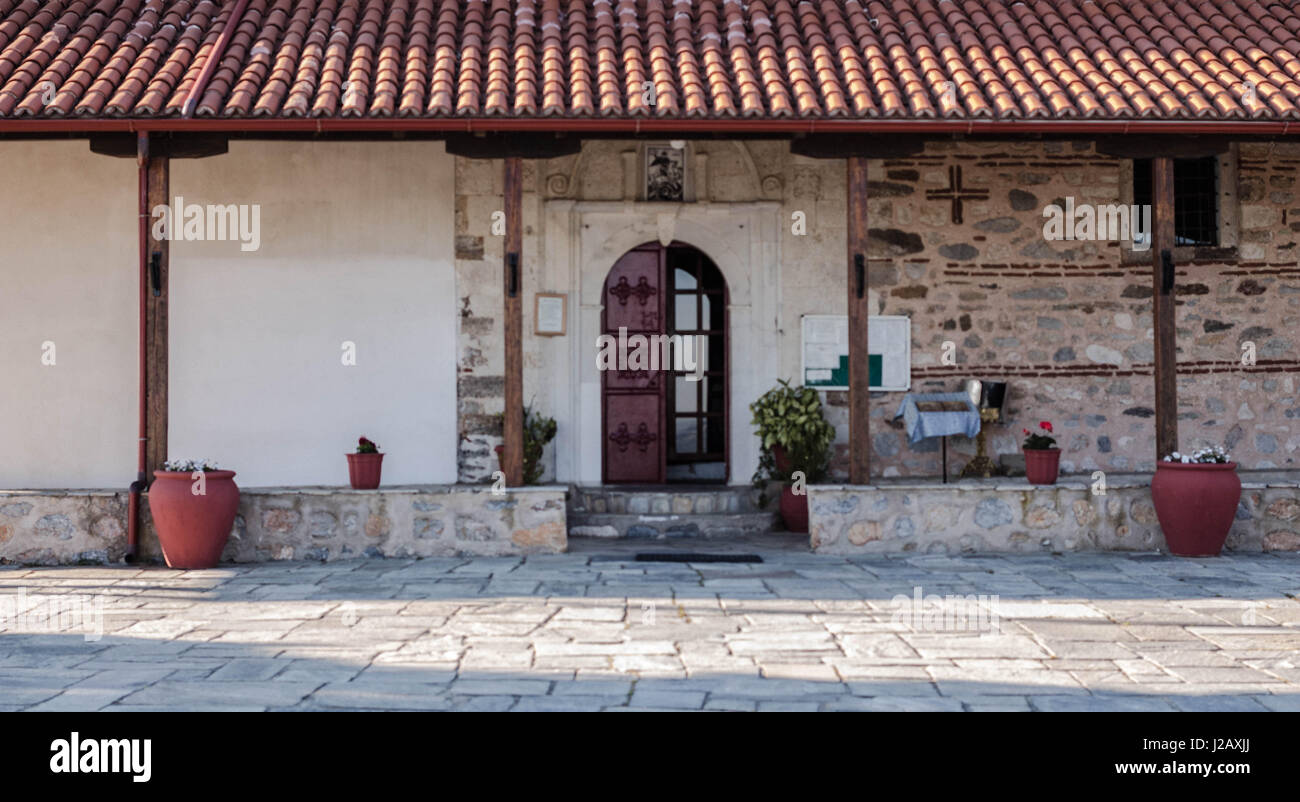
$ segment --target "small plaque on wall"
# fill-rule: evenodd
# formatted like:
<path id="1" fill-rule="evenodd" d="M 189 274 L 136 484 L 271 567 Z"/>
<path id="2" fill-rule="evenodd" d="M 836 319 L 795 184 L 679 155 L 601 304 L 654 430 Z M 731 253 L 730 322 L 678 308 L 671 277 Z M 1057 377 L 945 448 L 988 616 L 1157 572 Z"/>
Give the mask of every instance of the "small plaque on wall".
<path id="1" fill-rule="evenodd" d="M 567 314 L 567 296 L 563 294 L 551 293 L 536 293 L 535 298 L 535 334 L 539 336 L 562 336 L 566 334 Z"/>

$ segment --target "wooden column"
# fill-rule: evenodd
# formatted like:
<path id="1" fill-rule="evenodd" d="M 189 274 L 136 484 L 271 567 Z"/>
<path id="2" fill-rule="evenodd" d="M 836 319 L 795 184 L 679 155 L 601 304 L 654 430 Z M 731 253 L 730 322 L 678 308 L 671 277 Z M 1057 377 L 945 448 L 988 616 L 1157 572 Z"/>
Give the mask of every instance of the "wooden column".
<path id="1" fill-rule="evenodd" d="M 1173 249 L 1175 245 L 1173 157 L 1157 156 L 1151 159 L 1153 220 L 1152 244 L 1153 264 L 1153 304 L 1156 459 L 1161 459 L 1178 449 L 1175 301 Z"/>
<path id="2" fill-rule="evenodd" d="M 848 272 L 847 279 L 849 354 L 849 421 L 850 483 L 867 484 L 870 479 L 869 395 L 867 242 L 868 233 L 867 192 L 868 169 L 866 157 L 850 156 L 847 160 L 847 240 Z"/>
<path id="3" fill-rule="evenodd" d="M 148 286 L 145 296 L 145 361 L 147 438 L 146 443 L 147 482 L 152 480 L 152 470 L 160 469 L 167 458 L 168 440 L 168 296 L 169 240 L 156 238 L 152 209 L 170 204 L 169 185 L 169 156 L 150 154 L 146 163 L 147 197 L 146 206 L 150 213 L 147 243 Z M 172 231 L 178 230 L 181 220 L 171 220 Z"/>
<path id="4" fill-rule="evenodd" d="M 523 485 L 523 394 L 522 349 L 522 161 L 519 157 L 506 157 L 504 172 L 504 204 L 505 226 L 504 267 L 504 412 L 503 429 L 504 443 L 502 468 L 507 486 L 515 487 Z"/>

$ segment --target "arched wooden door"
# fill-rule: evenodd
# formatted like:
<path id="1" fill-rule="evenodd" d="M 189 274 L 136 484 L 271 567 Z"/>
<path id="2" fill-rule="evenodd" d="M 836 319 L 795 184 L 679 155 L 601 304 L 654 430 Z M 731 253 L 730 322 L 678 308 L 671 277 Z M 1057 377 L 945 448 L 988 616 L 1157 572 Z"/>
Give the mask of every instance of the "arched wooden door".
<path id="1" fill-rule="evenodd" d="M 686 370 L 660 350 L 658 370 L 624 364 L 602 371 L 603 478 L 606 483 L 725 482 L 727 478 L 728 427 L 726 414 L 728 399 L 726 285 L 718 268 L 698 249 L 677 243 L 665 247 L 653 242 L 627 252 L 611 269 L 604 286 L 603 333 L 618 340 L 622 328 L 628 340 L 636 335 L 652 338 L 674 335 L 692 340 L 687 347 L 700 369 Z"/>

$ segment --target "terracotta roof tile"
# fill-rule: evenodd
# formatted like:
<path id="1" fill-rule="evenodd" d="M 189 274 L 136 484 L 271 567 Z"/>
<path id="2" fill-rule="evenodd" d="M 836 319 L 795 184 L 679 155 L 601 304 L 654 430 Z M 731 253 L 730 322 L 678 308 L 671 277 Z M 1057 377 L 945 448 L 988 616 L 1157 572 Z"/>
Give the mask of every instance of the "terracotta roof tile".
<path id="1" fill-rule="evenodd" d="M 568 92 L 571 114 L 588 115 L 595 113 L 597 99 L 597 91 L 593 82 L 593 60 L 588 38 L 589 24 L 586 0 L 570 0 L 562 29 L 567 27 L 566 40 L 566 53 L 568 60 Z"/>
<path id="2" fill-rule="evenodd" d="M 293 117 L 608 116 L 792 118 L 1041 119 L 1300 119 L 1300 12 L 1294 4 L 1259 0 L 248 0 L 239 20 L 232 20 L 234 0 L 0 0 L 0 118 L 104 118 L 178 115 L 226 26 L 236 25 L 192 113 L 201 117 Z"/>

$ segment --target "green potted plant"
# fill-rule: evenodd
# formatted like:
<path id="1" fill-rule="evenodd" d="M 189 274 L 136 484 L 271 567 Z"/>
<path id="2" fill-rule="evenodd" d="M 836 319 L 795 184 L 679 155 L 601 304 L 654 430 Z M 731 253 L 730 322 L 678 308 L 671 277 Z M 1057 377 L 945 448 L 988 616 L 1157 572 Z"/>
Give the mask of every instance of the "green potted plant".
<path id="1" fill-rule="evenodd" d="M 811 387 L 793 387 L 784 379 L 778 385 L 765 393 L 749 406 L 761 447 L 759 465 L 753 477 L 754 486 L 762 492 L 768 480 L 782 481 L 780 511 L 787 530 L 794 532 L 808 532 L 808 507 L 806 491 L 797 492 L 793 484 L 801 478 L 804 485 L 822 481 L 828 473 L 835 430 L 825 419 L 819 393 Z"/>
<path id="2" fill-rule="evenodd" d="M 384 453 L 379 452 L 377 444 L 363 436 L 358 439 L 358 444 L 354 453 L 347 454 L 349 477 L 352 488 L 357 489 L 377 489 L 380 484 Z"/>
<path id="3" fill-rule="evenodd" d="M 1178 556 L 1218 556 L 1235 518 L 1241 494 L 1241 483 L 1236 471 L 1237 465 L 1224 448 L 1208 446 L 1190 454 L 1175 452 L 1157 462 L 1157 469 L 1151 484 L 1152 499 L 1161 528 L 1171 553 Z"/>
<path id="4" fill-rule="evenodd" d="M 536 484 L 541 478 L 544 472 L 541 461 L 546 445 L 556 437 L 557 425 L 555 419 L 534 413 L 530 404 L 524 411 L 523 436 L 524 440 L 523 457 L 523 480 L 526 485 Z M 494 448 L 498 458 L 499 467 L 503 467 L 504 445 L 499 445 Z"/>
<path id="5" fill-rule="evenodd" d="M 1056 483 L 1059 473 L 1060 449 L 1056 447 L 1056 440 L 1051 436 L 1054 432 L 1052 424 L 1048 421 L 1040 421 L 1039 432 L 1032 432 L 1028 429 L 1023 429 L 1026 438 L 1023 444 L 1026 467 L 1026 477 L 1030 483 L 1040 485 L 1051 485 Z"/>
<path id="6" fill-rule="evenodd" d="M 162 470 L 154 471 L 154 480 L 148 491 L 149 508 L 166 563 L 169 567 L 189 570 L 211 568 L 217 564 L 229 537 L 239 505 L 239 490 L 234 481 L 235 471 L 220 469 L 216 462 L 204 459 L 171 459 L 165 463 Z"/>

